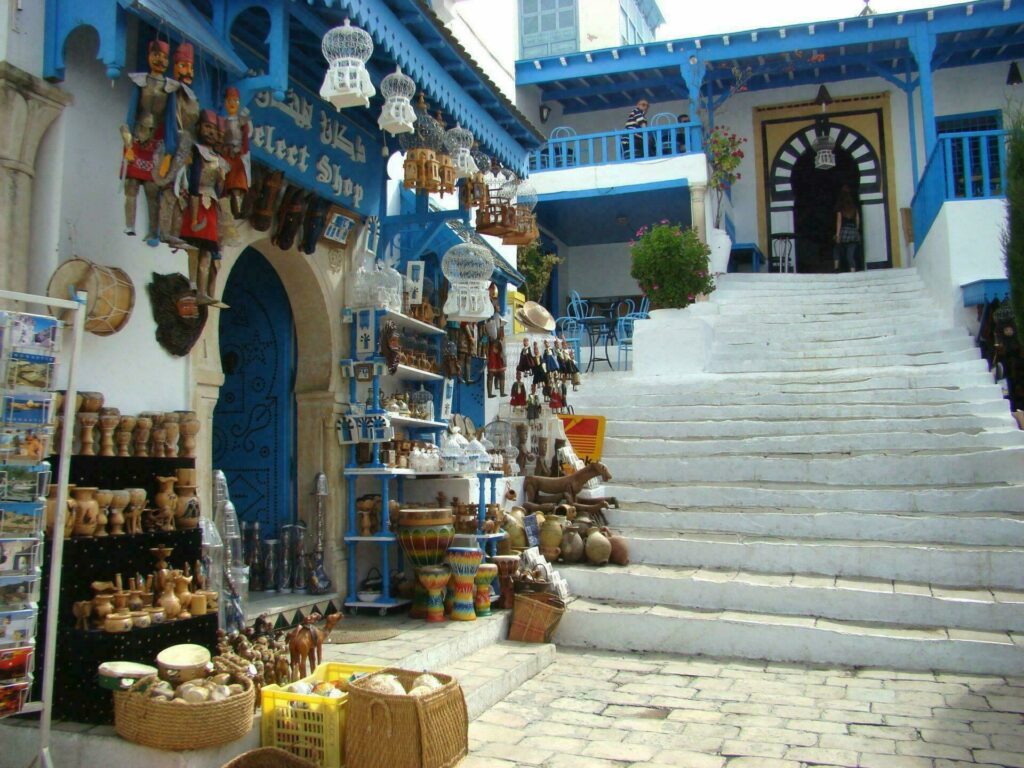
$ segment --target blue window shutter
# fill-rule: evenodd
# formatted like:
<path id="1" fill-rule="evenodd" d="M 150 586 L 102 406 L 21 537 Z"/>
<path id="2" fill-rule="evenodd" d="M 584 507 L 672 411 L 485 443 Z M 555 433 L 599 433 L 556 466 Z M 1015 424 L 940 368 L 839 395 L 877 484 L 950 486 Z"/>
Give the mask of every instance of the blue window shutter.
<path id="1" fill-rule="evenodd" d="M 520 36 L 520 59 L 534 58 L 575 52 L 579 50 L 578 13 L 577 0 L 519 0 Z"/>

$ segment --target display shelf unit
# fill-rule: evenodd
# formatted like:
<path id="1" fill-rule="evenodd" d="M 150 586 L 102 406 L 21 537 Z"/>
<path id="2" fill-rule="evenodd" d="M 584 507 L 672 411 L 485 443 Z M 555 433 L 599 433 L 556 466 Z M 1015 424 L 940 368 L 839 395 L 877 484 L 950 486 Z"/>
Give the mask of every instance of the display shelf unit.
<path id="1" fill-rule="evenodd" d="M 428 371 L 403 364 L 399 364 L 395 375 L 398 379 L 406 381 L 437 382 L 442 381 L 444 377 L 438 374 Z"/>
<path id="2" fill-rule="evenodd" d="M 445 331 L 437 326 L 427 323 L 409 316 L 389 309 L 381 310 L 383 319 L 393 320 L 400 329 L 428 336 L 437 335 L 444 335 Z"/>

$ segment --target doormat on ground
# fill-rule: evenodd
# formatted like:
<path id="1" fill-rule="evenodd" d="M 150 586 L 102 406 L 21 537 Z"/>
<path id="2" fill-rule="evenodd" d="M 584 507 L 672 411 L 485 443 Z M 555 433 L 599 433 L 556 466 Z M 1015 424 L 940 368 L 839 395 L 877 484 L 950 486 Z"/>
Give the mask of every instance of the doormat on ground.
<path id="1" fill-rule="evenodd" d="M 402 633 L 396 628 L 382 627 L 380 623 L 371 619 L 363 620 L 346 617 L 331 633 L 324 642 L 330 644 L 346 644 L 372 642 L 391 639 Z"/>

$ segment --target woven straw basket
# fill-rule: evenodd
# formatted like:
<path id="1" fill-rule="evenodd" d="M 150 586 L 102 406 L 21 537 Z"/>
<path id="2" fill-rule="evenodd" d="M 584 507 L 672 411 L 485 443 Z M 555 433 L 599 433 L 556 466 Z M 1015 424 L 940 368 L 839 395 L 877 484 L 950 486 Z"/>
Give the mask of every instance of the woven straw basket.
<path id="1" fill-rule="evenodd" d="M 509 630 L 508 639 L 514 641 L 544 643 L 550 642 L 565 611 L 564 602 L 555 595 L 548 593 L 537 593 L 533 594 L 516 594 L 512 620 Z"/>
<path id="2" fill-rule="evenodd" d="M 115 730 L 122 738 L 135 743 L 162 750 L 181 751 L 215 746 L 235 741 L 249 732 L 252 728 L 255 697 L 255 690 L 251 681 L 245 679 L 243 692 L 218 702 L 190 703 L 175 703 L 149 698 L 145 693 L 114 692 Z"/>
<path id="3" fill-rule="evenodd" d="M 350 684 L 345 756 L 346 768 L 451 768 L 468 754 L 468 715 L 462 690 L 457 681 L 448 675 L 431 673 L 444 685 L 424 696 L 382 694 L 366 689 L 367 676 Z M 389 668 L 381 673 L 395 675 L 407 689 L 420 672 Z"/>

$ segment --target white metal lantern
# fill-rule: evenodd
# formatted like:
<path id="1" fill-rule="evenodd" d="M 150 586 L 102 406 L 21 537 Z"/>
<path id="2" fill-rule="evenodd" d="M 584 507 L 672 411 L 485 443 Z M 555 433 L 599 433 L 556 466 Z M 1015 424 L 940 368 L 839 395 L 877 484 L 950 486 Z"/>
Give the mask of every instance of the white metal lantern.
<path id="1" fill-rule="evenodd" d="M 449 321 L 476 321 L 489 318 L 494 312 L 488 290 L 494 266 L 492 254 L 487 247 L 473 243 L 464 243 L 452 247 L 445 254 L 441 263 L 441 268 L 450 285 L 443 311 Z"/>
<path id="2" fill-rule="evenodd" d="M 836 164 L 835 151 L 834 153 L 835 142 L 830 135 L 820 135 L 814 140 L 815 160 L 815 168 L 819 170 L 828 170 L 834 168 Z"/>
<path id="3" fill-rule="evenodd" d="M 445 144 L 451 154 L 457 178 L 465 178 L 473 176 L 479 169 L 472 156 L 471 152 L 475 139 L 471 132 L 457 124 L 454 128 L 447 131 L 445 138 Z"/>
<path id="4" fill-rule="evenodd" d="M 397 135 L 413 132 L 416 116 L 411 103 L 411 98 L 415 95 L 416 85 L 412 78 L 402 73 L 401 68 L 396 66 L 396 71 L 388 75 L 381 81 L 380 90 L 385 99 L 378 122 L 379 128 L 393 135 Z"/>
<path id="5" fill-rule="evenodd" d="M 328 62 L 328 68 L 320 92 L 321 98 L 329 101 L 339 110 L 346 107 L 355 106 L 367 107 L 370 99 L 376 92 L 365 66 L 374 51 L 372 37 L 365 31 L 351 25 L 347 17 L 342 26 L 333 28 L 325 34 L 322 43 L 323 54 Z"/>

